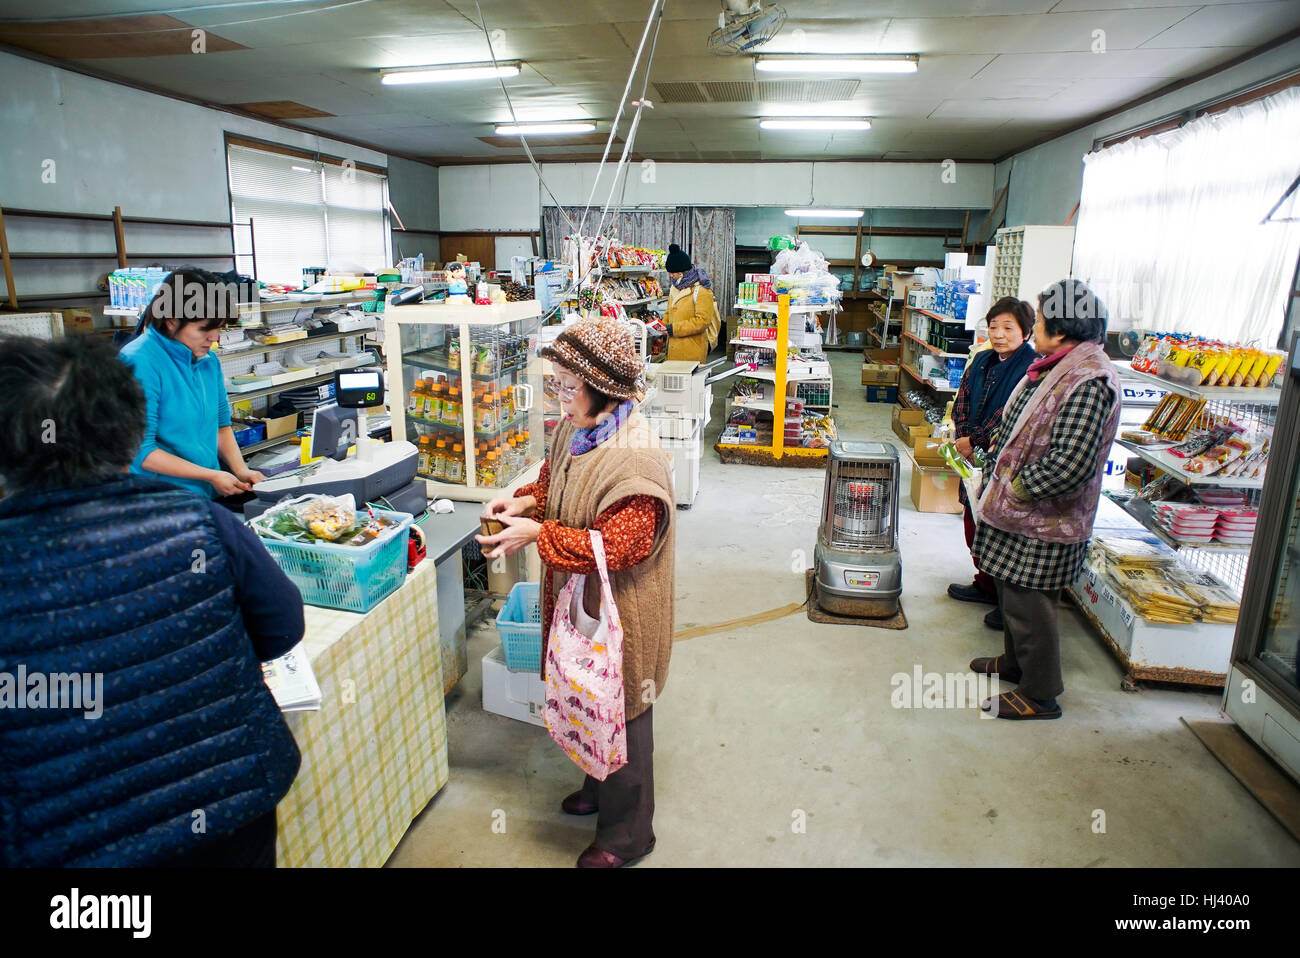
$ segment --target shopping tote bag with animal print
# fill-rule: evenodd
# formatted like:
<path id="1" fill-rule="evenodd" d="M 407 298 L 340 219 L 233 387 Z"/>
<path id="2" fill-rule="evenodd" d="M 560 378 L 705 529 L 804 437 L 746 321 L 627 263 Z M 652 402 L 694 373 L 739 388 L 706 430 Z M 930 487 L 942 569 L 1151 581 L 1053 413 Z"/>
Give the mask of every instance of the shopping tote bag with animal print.
<path id="1" fill-rule="evenodd" d="M 591 543 L 601 582 L 602 596 L 599 619 L 592 619 L 582 608 L 586 575 L 571 575 L 556 602 L 546 654 L 546 725 L 551 736 L 580 768 L 600 782 L 627 763 L 625 707 L 622 668 L 623 632 L 611 588 L 601 533 L 591 530 Z"/>

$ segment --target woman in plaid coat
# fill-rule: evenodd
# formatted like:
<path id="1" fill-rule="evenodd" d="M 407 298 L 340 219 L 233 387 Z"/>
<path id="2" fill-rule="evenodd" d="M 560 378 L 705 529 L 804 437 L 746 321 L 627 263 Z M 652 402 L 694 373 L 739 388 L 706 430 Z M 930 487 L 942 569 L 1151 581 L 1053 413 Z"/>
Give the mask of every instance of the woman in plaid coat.
<path id="1" fill-rule="evenodd" d="M 995 460 L 980 498 L 974 552 L 979 569 L 995 580 L 1004 623 L 1004 654 L 975 659 L 970 666 L 977 673 L 994 675 L 1019 687 L 985 704 L 1003 719 L 1052 719 L 1062 715 L 1056 700 L 1063 690 L 1056 608 L 1062 589 L 1074 582 L 1082 571 L 1100 492 L 1103 466 L 1117 432 L 1120 408 L 1118 378 L 1103 350 L 1107 311 L 1086 284 L 1064 279 L 1040 293 L 1033 334 L 1037 358 L 1008 400 L 992 451 Z"/>

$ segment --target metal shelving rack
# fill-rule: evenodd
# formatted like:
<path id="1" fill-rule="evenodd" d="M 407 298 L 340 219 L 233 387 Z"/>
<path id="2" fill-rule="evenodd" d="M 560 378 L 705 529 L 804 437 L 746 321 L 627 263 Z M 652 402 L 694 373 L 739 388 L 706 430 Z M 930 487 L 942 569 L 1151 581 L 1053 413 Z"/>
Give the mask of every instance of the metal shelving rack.
<path id="1" fill-rule="evenodd" d="M 1215 687 L 1226 683 L 1234 631 L 1231 625 L 1201 622 L 1181 625 L 1165 625 L 1144 621 L 1125 601 L 1111 590 L 1090 560 L 1083 577 L 1067 591 L 1128 672 L 1122 687 L 1134 690 L 1137 681 L 1146 680 Z M 1211 573 L 1241 597 L 1245 583 L 1252 545 L 1181 542 L 1155 523 L 1149 504 L 1136 501 L 1122 502 L 1106 494 L 1132 521 L 1173 551 L 1175 561 L 1191 569 Z M 1207 399 L 1200 422 L 1207 424 L 1230 419 L 1249 425 L 1273 426 L 1280 392 L 1274 389 L 1198 389 L 1133 370 L 1127 363 L 1114 363 L 1121 376 L 1146 382 L 1188 397 Z M 1258 505 L 1264 480 L 1195 475 L 1182 472 L 1180 459 L 1161 451 L 1122 441 L 1116 443 L 1192 488 L 1213 486 L 1244 491 L 1252 504 Z"/>

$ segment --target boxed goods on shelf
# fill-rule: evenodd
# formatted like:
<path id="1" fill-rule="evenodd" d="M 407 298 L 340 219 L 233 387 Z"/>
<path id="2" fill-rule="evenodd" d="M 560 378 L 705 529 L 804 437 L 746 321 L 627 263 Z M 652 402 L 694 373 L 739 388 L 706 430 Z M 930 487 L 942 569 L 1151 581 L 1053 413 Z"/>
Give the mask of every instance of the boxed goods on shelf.
<path id="1" fill-rule="evenodd" d="M 871 384 L 866 387 L 866 401 L 874 403 L 887 403 L 892 404 L 897 402 L 898 387 L 895 385 L 885 385 Z"/>

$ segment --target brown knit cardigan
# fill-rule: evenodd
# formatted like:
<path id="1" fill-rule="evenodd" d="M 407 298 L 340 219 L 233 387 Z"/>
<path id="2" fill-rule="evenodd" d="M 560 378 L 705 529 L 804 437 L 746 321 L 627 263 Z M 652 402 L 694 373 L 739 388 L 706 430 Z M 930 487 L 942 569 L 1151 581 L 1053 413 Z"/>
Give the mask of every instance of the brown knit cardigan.
<path id="1" fill-rule="evenodd" d="M 574 529 L 589 529 L 600 514 L 628 496 L 649 495 L 664 503 L 663 520 L 656 527 L 656 545 L 649 556 L 632 568 L 610 573 L 612 589 L 624 631 L 623 664 L 626 716 L 628 721 L 640 715 L 653 703 L 666 684 L 674 627 L 675 502 L 671 469 L 667 455 L 659 446 L 658 439 L 640 412 L 633 412 L 617 433 L 592 450 L 578 457 L 570 455 L 573 425 L 562 419 L 553 433 L 545 518 Z M 585 607 L 591 613 L 601 605 L 599 575 L 587 577 Z M 543 587 L 549 589 L 554 601 L 568 578 L 545 571 Z M 542 673 L 544 677 L 551 622 L 543 622 Z"/>

